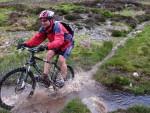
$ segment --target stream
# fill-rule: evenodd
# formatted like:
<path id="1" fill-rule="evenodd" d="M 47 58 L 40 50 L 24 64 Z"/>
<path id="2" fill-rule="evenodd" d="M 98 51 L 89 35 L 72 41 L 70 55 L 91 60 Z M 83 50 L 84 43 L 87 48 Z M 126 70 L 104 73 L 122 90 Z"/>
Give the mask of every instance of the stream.
<path id="1" fill-rule="evenodd" d="M 127 108 L 136 104 L 140 104 L 148 106 L 150 106 L 150 97 L 149 95 L 139 96 L 135 96 L 135 95 L 124 92 L 118 91 L 110 91 L 103 86 L 92 79 L 92 77 L 96 72 L 98 69 L 98 67 L 102 65 L 106 61 L 114 55 L 116 51 L 119 47 L 124 45 L 128 38 L 131 38 L 138 33 L 141 32 L 145 25 L 149 24 L 150 22 L 145 22 L 144 24 L 138 25 L 136 29 L 130 33 L 129 33 L 127 38 L 124 38 L 118 43 L 116 45 L 112 50 L 102 61 L 97 63 L 92 69 L 86 72 L 80 71 L 81 72 L 76 72 L 75 77 L 73 81 L 68 81 L 63 88 L 59 89 L 57 93 L 57 94 L 51 90 L 51 88 L 48 89 L 37 87 L 35 93 L 32 98 L 27 98 L 26 92 L 18 96 L 18 100 L 17 104 L 13 110 L 12 108 L 12 113 L 59 113 L 69 101 L 75 98 L 80 98 L 83 103 L 86 104 L 92 113 L 105 113 L 116 110 L 120 108 Z M 9 90 L 9 91 L 4 94 L 10 94 L 12 90 Z"/>

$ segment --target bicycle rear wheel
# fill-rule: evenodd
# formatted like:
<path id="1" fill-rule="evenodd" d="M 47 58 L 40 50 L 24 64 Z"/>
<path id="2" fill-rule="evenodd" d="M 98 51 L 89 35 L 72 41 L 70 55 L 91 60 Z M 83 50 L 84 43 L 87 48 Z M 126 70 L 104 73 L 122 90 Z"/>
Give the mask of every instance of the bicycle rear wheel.
<path id="1" fill-rule="evenodd" d="M 29 96 L 29 94 L 32 94 L 35 88 L 35 80 L 33 74 L 30 72 L 28 72 L 28 76 L 26 80 L 24 79 L 26 74 L 26 70 L 23 66 L 23 68 L 18 68 L 11 71 L 4 76 L 2 78 L 0 82 L 0 106 L 4 108 L 9 110 L 15 106 L 19 101 L 19 98 L 23 98 L 20 96 L 27 96 L 25 95 Z"/>
<path id="2" fill-rule="evenodd" d="M 52 64 L 50 70 L 50 75 L 49 73 L 50 77 L 49 75 L 51 81 L 51 85 L 53 86 L 54 91 L 57 91 L 58 88 L 62 88 L 62 85 L 58 85 L 56 81 L 57 78 L 59 81 L 61 73 L 60 67 L 56 66 L 58 65 Z M 68 65 L 67 66 L 67 73 L 65 81 L 69 81 L 73 79 L 74 77 L 74 71 L 72 67 Z"/>
<path id="3" fill-rule="evenodd" d="M 58 75 L 60 74 L 58 73 L 61 73 L 60 67 L 53 65 L 50 71 L 50 75 L 52 80 L 55 82 L 55 80 L 56 80 Z M 74 71 L 72 67 L 68 65 L 67 66 L 67 70 L 66 81 L 71 80 L 74 78 Z"/>

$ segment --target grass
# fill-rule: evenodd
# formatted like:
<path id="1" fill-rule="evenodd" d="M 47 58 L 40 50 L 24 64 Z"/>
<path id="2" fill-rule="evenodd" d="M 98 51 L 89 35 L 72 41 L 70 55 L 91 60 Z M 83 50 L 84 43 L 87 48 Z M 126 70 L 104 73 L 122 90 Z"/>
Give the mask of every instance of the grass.
<path id="1" fill-rule="evenodd" d="M 97 8 L 90 8 L 75 4 L 71 3 L 64 3 L 60 4 L 56 6 L 53 7 L 56 11 L 57 12 L 61 15 L 71 14 L 75 16 L 80 16 L 77 14 L 86 13 L 92 12 L 94 14 L 100 14 L 105 18 L 106 17 L 107 18 L 111 18 L 113 15 L 113 13 L 107 10 L 102 9 L 104 10 Z M 74 16 L 70 17 L 73 18 L 73 17 Z M 69 18 L 68 20 L 70 20 Z"/>
<path id="2" fill-rule="evenodd" d="M 150 1 L 148 0 L 141 0 L 143 1 L 139 0 L 138 1 L 138 2 L 146 5 L 150 5 Z"/>
<path id="3" fill-rule="evenodd" d="M 150 113 L 150 107 L 148 107 L 140 105 L 136 105 L 136 106 L 131 107 L 126 110 L 123 110 L 121 109 L 110 113 Z"/>
<path id="4" fill-rule="evenodd" d="M 75 67 L 81 67 L 86 70 L 89 69 L 99 61 L 101 60 L 111 51 L 112 47 L 112 42 L 105 42 L 103 43 L 91 41 L 94 44 L 90 44 L 90 48 L 84 47 L 84 45 L 79 43 L 81 42 L 79 41 L 83 40 L 84 36 L 83 37 L 79 37 L 79 39 L 76 39 L 75 46 L 74 50 L 73 48 L 72 54 L 68 61 L 69 63 Z M 5 57 L 1 57 L 0 60 L 0 72 L 3 73 L 4 73 L 13 68 L 14 68 L 18 67 L 24 63 L 26 58 L 27 58 L 27 52 L 19 54 L 18 52 L 14 52 L 10 55 L 5 55 Z M 14 51 L 14 49 L 11 50 Z"/>
<path id="5" fill-rule="evenodd" d="M 29 57 L 29 53 L 26 51 L 22 51 L 21 53 L 18 51 L 16 51 L 16 47 L 14 46 L 10 46 L 12 47 L 7 48 L 9 47 L 6 48 L 10 50 L 8 51 L 11 51 L 11 53 L 5 54 L 4 55 L 0 57 L 0 76 L 1 76 L 13 69 L 24 66 L 24 65 L 26 62 L 26 61 Z M 22 39 L 18 39 L 15 43 L 21 43 L 25 41 L 26 40 L 28 39 L 25 38 L 20 38 Z M 42 59 L 43 57 L 43 55 L 39 54 L 38 54 Z M 43 63 L 40 62 L 40 63 L 43 67 Z M 15 45 L 17 44 L 12 44 Z M 39 63 L 38 61 L 37 63 Z"/>
<path id="6" fill-rule="evenodd" d="M 72 52 L 72 54 L 69 60 L 69 63 L 71 63 L 75 64 L 75 67 L 81 67 L 83 69 L 87 70 L 89 69 L 99 61 L 100 61 L 111 51 L 112 47 L 112 42 L 108 41 L 104 42 L 92 41 L 92 39 L 89 43 L 85 37 L 87 36 L 81 36 L 77 39 L 76 39 L 75 43 L 75 47 Z"/>
<path id="7" fill-rule="evenodd" d="M 25 4 L 16 4 L 12 7 L 13 6 L 6 6 L 2 8 L 0 8 L 0 26 L 7 30 L 8 31 L 30 30 L 34 30 L 35 27 L 38 26 L 36 22 L 37 18 L 38 18 L 38 14 L 43 10 L 45 10 L 45 8 L 39 7 L 30 6 Z M 10 18 L 9 16 L 10 16 L 12 12 L 16 12 L 17 14 L 15 15 L 19 15 L 18 17 L 16 16 Z M 15 18 L 15 22 L 14 20 Z M 13 30 L 12 28 L 13 26 Z"/>
<path id="8" fill-rule="evenodd" d="M 86 70 L 88 70 L 89 69 L 99 61 L 103 59 L 111 50 L 112 48 L 112 42 L 99 42 L 95 41 L 95 42 L 91 40 L 89 47 L 85 47 L 83 43 L 82 45 L 81 43 L 83 39 L 87 41 L 86 36 L 82 36 L 84 37 L 79 37 L 79 39 L 77 39 L 76 38 L 75 47 L 72 52 L 72 54 L 68 61 L 69 63 L 70 64 L 75 67 L 80 67 Z M 14 51 L 11 54 L 5 55 L 2 57 L 0 57 L 0 73 L 1 75 L 7 72 L 12 69 L 16 68 L 23 65 L 27 59 L 28 58 L 28 54 L 24 51 L 22 53 L 18 53 L 12 45 L 11 47 L 11 51 Z M 18 40 L 18 44 L 19 43 L 25 40 L 23 38 L 22 40 Z M 87 45 L 89 44 L 86 41 Z M 42 54 L 44 54 L 43 52 Z"/>
<path id="9" fill-rule="evenodd" d="M 119 14 L 124 16 L 128 16 L 127 17 L 129 16 L 132 17 L 136 17 L 134 16 L 144 14 L 144 11 L 138 11 L 131 9 L 127 8 L 118 12 L 115 12 L 115 14 Z"/>
<path id="10" fill-rule="evenodd" d="M 118 30 L 113 30 L 112 32 L 112 36 L 117 37 L 127 37 L 125 36 L 129 33 L 127 31 L 123 30 L 122 31 Z"/>
<path id="11" fill-rule="evenodd" d="M 118 49 L 118 50 L 114 56 L 110 59 L 100 68 L 95 76 L 94 76 L 96 80 L 108 86 L 111 86 L 118 89 L 118 88 L 122 90 L 127 90 L 132 92 L 136 94 L 142 94 L 146 93 L 150 94 L 150 82 L 149 84 L 150 76 L 150 35 L 150 31 L 149 33 L 150 26 L 146 26 L 143 32 L 137 35 L 136 38 L 128 40 L 124 47 Z M 131 74 L 133 74 L 133 72 L 138 72 L 140 76 L 141 77 L 135 77 Z M 132 84 L 132 86 L 129 85 Z"/>
<path id="12" fill-rule="evenodd" d="M 3 75 L 11 70 L 19 67 L 23 67 L 25 63 L 26 63 L 29 58 L 29 52 L 26 50 L 21 51 L 21 52 L 15 49 L 17 48 L 15 46 L 11 46 L 11 50 L 8 51 L 12 51 L 11 54 L 3 55 L 5 56 L 0 57 L 0 75 Z M 16 40 L 15 44 L 16 43 L 21 43 L 25 41 L 26 40 L 27 40 L 26 38 L 23 38 Z M 40 61 L 37 61 L 38 67 L 39 65 L 42 70 L 43 68 L 44 63 Z M 36 54 L 36 56 L 42 59 L 43 58 L 44 58 L 43 54 L 44 56 L 45 54 L 44 55 L 42 51 L 41 53 Z"/>
<path id="13" fill-rule="evenodd" d="M 13 0 L 0 0 L 0 4 L 2 2 L 6 2 L 15 1 Z"/>
<path id="14" fill-rule="evenodd" d="M 65 16 L 65 20 L 66 19 L 70 21 L 74 21 L 80 19 L 82 19 L 79 15 L 69 14 Z"/>
<path id="15" fill-rule="evenodd" d="M 90 8 L 90 11 L 95 14 L 100 14 L 104 16 L 105 17 L 110 18 L 114 16 L 115 15 L 111 12 L 107 10 L 96 8 Z"/>
<path id="16" fill-rule="evenodd" d="M 150 73 L 150 72 L 149 68 L 150 70 L 149 60 L 150 50 L 149 52 L 150 48 L 149 49 L 150 45 L 150 41 L 149 43 L 150 38 L 150 34 L 149 32 L 150 26 L 147 26 L 142 33 L 138 34 L 135 39 L 132 39 L 128 40 L 128 41 L 124 47 L 119 49 L 116 54 L 112 59 L 108 61 L 106 65 L 109 65 L 114 66 L 119 65 L 123 70 L 132 71 L 140 71 L 145 73 L 146 74 Z"/>
<path id="17" fill-rule="evenodd" d="M 82 104 L 81 100 L 77 99 L 73 99 L 75 100 L 70 101 L 67 105 L 62 111 L 61 113 L 90 113 L 90 112 L 84 104 Z"/>
<path id="18" fill-rule="evenodd" d="M 5 25 L 8 19 L 8 16 L 9 12 L 13 9 L 11 8 L 0 8 L 0 26 Z"/>
<path id="19" fill-rule="evenodd" d="M 10 55 L 5 55 L 5 57 L 1 57 L 0 60 L 0 72 L 1 76 L 2 74 L 7 72 L 12 69 L 16 68 L 20 66 L 23 66 L 23 64 L 25 60 L 27 57 L 27 53 L 18 54 L 20 53 L 17 52 L 15 52 Z"/>
<path id="20" fill-rule="evenodd" d="M 0 113 L 10 113 L 10 112 L 2 108 L 0 108 Z"/>
<path id="21" fill-rule="evenodd" d="M 74 13 L 72 12 L 77 13 L 82 13 L 86 11 L 84 7 L 79 5 L 76 5 L 72 3 L 64 3 L 60 4 L 54 7 L 54 9 L 58 12 L 62 14 L 65 14 Z"/>

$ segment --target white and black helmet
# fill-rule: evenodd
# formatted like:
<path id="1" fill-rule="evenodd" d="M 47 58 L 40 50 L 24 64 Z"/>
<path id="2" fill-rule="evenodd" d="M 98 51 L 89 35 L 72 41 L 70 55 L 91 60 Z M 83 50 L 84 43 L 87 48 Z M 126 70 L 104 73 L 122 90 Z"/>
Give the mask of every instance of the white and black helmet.
<path id="1" fill-rule="evenodd" d="M 54 16 L 54 12 L 49 10 L 43 10 L 39 15 L 40 20 L 41 18 L 52 19 Z"/>

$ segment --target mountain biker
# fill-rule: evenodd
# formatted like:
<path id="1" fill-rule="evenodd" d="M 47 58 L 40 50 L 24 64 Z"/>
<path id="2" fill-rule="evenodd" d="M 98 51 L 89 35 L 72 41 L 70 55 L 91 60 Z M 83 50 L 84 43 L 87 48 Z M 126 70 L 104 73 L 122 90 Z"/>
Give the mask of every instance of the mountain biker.
<path id="1" fill-rule="evenodd" d="M 59 79 L 56 80 L 56 84 L 57 84 L 60 86 L 64 86 L 64 81 L 66 78 L 67 72 L 67 68 L 66 59 L 70 54 L 71 51 L 73 47 L 72 37 L 73 39 L 73 37 L 69 31 L 65 28 L 61 22 L 55 21 L 54 16 L 54 12 L 49 10 L 44 10 L 39 14 L 39 18 L 41 23 L 41 26 L 38 32 L 30 39 L 23 43 L 18 45 L 21 49 L 22 46 L 31 47 L 39 46 L 40 44 L 39 48 L 41 51 L 46 49 L 47 51 L 46 56 L 46 60 L 49 61 L 57 54 L 59 54 L 59 59 L 58 59 L 60 66 L 61 72 L 61 76 L 60 74 Z M 47 63 L 45 63 L 44 66 L 44 71 L 42 76 L 41 77 L 42 80 L 46 82 L 44 83 L 48 83 L 48 75 L 50 67 L 51 66 Z M 48 43 L 44 45 L 40 45 L 46 38 L 49 42 Z"/>

